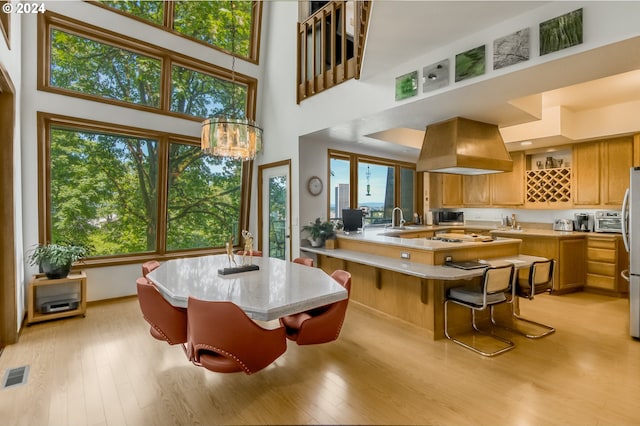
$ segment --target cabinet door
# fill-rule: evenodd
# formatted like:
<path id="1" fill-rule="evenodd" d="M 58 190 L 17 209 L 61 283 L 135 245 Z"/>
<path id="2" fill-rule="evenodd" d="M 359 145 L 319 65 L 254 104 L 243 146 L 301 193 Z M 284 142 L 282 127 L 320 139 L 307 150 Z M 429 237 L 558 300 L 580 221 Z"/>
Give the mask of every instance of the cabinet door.
<path id="1" fill-rule="evenodd" d="M 573 150 L 573 205 L 598 205 L 601 203 L 600 192 L 600 171 L 602 166 L 599 141 L 591 143 L 582 143 L 574 145 Z"/>
<path id="2" fill-rule="evenodd" d="M 491 204 L 498 206 L 521 206 L 524 202 L 524 181 L 525 159 L 524 152 L 512 152 L 510 154 L 513 161 L 513 168 L 512 172 L 492 174 L 490 179 L 491 195 Z"/>
<path id="3" fill-rule="evenodd" d="M 601 147 L 603 167 L 602 172 L 602 204 L 610 206 L 621 206 L 626 188 L 629 186 L 630 169 L 633 161 L 633 144 L 632 137 L 625 137 L 601 141 Z"/>
<path id="4" fill-rule="evenodd" d="M 559 242 L 558 269 L 555 273 L 555 278 L 554 283 L 557 283 L 556 290 L 563 290 L 574 289 L 583 287 L 585 282 L 586 256 L 586 243 L 584 238 L 578 239 L 561 239 Z"/>
<path id="5" fill-rule="evenodd" d="M 463 177 L 463 204 L 466 206 L 476 206 L 487 207 L 490 203 L 490 175 L 472 175 Z"/>
<path id="6" fill-rule="evenodd" d="M 443 206 L 459 206 L 463 204 L 462 189 L 462 175 L 443 174 L 442 185 L 442 202 Z"/>

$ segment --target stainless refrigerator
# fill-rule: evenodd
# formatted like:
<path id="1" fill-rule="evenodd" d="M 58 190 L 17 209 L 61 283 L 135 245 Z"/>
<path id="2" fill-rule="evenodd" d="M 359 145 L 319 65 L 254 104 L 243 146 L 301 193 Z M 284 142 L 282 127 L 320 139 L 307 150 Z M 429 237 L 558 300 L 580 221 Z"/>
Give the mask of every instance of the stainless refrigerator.
<path id="1" fill-rule="evenodd" d="M 630 185 L 624 197 L 622 209 L 622 234 L 625 247 L 628 251 L 630 260 L 628 273 L 629 287 L 630 321 L 630 335 L 635 338 L 640 338 L 640 167 L 632 167 L 630 171 Z"/>

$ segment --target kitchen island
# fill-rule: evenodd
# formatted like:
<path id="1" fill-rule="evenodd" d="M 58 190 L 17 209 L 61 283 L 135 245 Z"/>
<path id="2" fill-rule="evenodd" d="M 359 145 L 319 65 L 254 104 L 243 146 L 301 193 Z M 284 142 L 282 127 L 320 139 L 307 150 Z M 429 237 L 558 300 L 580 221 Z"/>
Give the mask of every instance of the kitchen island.
<path id="1" fill-rule="evenodd" d="M 452 242 L 421 237 L 409 238 L 412 233 L 427 232 L 416 227 L 402 229 L 368 228 L 362 233 L 338 236 L 336 249 L 304 247 L 300 249 L 304 254 L 315 258 L 317 266 L 330 273 L 337 269 L 344 269 L 352 274 L 351 300 L 429 330 L 435 340 L 444 337 L 443 303 L 448 288 L 463 285 L 470 280 L 478 280 L 482 274 L 482 269 L 465 270 L 443 265 L 448 258 L 455 261 L 480 260 L 495 264 L 509 262 L 519 266 L 526 266 L 539 257 L 520 255 L 520 239 L 499 238 L 489 241 L 485 239 L 475 241 L 470 237 Z M 455 305 L 450 308 L 450 329 L 456 332 L 470 329 L 470 311 Z M 505 320 L 509 320 L 508 307 L 503 306 L 496 310 L 497 314 Z"/>

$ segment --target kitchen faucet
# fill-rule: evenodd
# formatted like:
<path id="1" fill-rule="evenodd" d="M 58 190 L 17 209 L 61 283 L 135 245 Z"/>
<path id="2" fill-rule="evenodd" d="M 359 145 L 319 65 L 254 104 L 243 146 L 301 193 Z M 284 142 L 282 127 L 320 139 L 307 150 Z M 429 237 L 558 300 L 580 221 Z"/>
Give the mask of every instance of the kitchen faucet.
<path id="1" fill-rule="evenodd" d="M 405 223 L 406 222 L 403 217 L 403 213 L 401 209 L 399 207 L 395 207 L 392 211 L 392 228 L 395 228 L 402 227 Z M 400 213 L 400 216 L 399 227 L 396 221 L 396 217 L 395 213 L 397 209 Z"/>

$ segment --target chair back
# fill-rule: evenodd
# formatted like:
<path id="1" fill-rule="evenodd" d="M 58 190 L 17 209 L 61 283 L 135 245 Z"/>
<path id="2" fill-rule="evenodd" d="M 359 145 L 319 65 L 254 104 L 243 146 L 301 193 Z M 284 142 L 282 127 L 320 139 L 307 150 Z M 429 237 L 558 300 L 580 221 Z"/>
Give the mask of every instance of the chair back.
<path id="1" fill-rule="evenodd" d="M 552 259 L 544 261 L 537 261 L 532 263 L 530 271 L 530 275 L 529 279 L 530 283 L 534 286 L 538 286 L 542 284 L 547 284 L 552 282 L 553 278 L 554 267 L 555 261 Z"/>
<path id="2" fill-rule="evenodd" d="M 485 269 L 483 276 L 483 291 L 485 295 L 488 295 L 507 292 L 511 290 L 514 272 L 514 264 L 509 264 L 503 266 L 489 267 Z"/>
<path id="3" fill-rule="evenodd" d="M 224 301 L 204 301 L 189 296 L 188 306 L 189 352 L 193 355 L 193 362 L 215 372 L 230 372 L 243 371 L 247 374 L 252 374 L 268 366 L 286 350 L 286 344 L 285 331 L 283 327 L 275 329 L 264 329 L 249 318 L 243 310 L 232 302 Z"/>
<path id="4" fill-rule="evenodd" d="M 160 293 L 156 287 L 143 277 L 139 277 L 136 281 L 139 304 L 144 318 L 151 326 L 150 331 L 152 336 L 159 340 L 163 340 L 172 345 L 187 343 L 187 315 L 186 310 L 172 306 Z"/>
<path id="5" fill-rule="evenodd" d="M 303 314 L 306 318 L 297 330 L 288 330 L 290 339 L 295 340 L 298 345 L 320 344 L 336 340 L 339 336 L 345 318 L 350 296 L 351 282 L 351 274 L 343 270 L 336 270 L 330 276 L 347 290 L 347 298 L 342 300 L 320 308 L 310 310 Z"/>
<path id="6" fill-rule="evenodd" d="M 542 261 L 536 261 L 532 263 L 527 280 L 520 280 L 518 285 L 517 292 L 519 296 L 531 299 L 533 299 L 534 295 L 544 293 L 552 290 L 553 286 L 553 278 L 555 263 L 554 258 Z"/>
<path id="7" fill-rule="evenodd" d="M 147 277 L 148 274 L 152 271 L 156 269 L 160 266 L 160 263 L 155 260 L 151 260 L 153 261 L 148 261 L 142 264 L 142 273 L 143 277 Z"/>
<path id="8" fill-rule="evenodd" d="M 293 262 L 296 263 L 312 267 L 314 266 L 314 262 L 312 258 L 306 258 L 298 257 L 293 259 Z"/>

